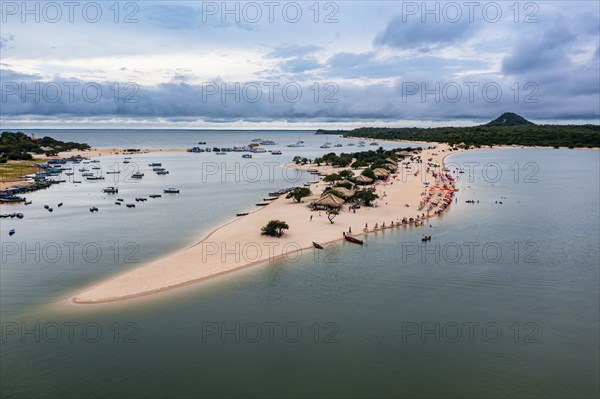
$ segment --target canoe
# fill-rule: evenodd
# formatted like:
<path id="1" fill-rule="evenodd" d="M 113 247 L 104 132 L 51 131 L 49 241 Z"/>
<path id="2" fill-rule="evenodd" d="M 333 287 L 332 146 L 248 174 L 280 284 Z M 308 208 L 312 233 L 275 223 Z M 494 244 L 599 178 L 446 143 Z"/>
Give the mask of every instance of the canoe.
<path id="1" fill-rule="evenodd" d="M 356 244 L 363 245 L 363 240 L 360 240 L 349 235 L 345 235 L 344 238 L 348 241 Z"/>
<path id="2" fill-rule="evenodd" d="M 236 216 L 239 217 L 248 215 L 250 213 L 237 213 Z"/>
<path id="3" fill-rule="evenodd" d="M 270 203 L 256 203 L 256 206 L 266 206 Z"/>
<path id="4" fill-rule="evenodd" d="M 318 249 L 324 249 L 324 247 L 318 243 L 314 242 L 312 242 L 313 246 Z"/>

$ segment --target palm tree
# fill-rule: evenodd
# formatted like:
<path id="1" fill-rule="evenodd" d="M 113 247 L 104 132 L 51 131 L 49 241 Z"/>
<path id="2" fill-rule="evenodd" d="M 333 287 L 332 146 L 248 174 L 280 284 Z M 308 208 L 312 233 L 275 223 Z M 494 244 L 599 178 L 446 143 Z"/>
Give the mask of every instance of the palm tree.
<path id="1" fill-rule="evenodd" d="M 282 236 L 284 232 L 282 231 L 289 229 L 288 225 L 285 221 L 275 220 L 271 220 L 266 225 L 261 228 L 261 235 L 266 235 L 273 236 L 278 238 Z"/>

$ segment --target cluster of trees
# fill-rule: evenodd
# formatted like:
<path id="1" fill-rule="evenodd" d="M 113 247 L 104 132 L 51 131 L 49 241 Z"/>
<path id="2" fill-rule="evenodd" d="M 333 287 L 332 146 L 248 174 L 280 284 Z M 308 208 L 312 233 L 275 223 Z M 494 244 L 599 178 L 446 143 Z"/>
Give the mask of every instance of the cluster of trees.
<path id="1" fill-rule="evenodd" d="M 29 160 L 33 158 L 31 153 L 38 154 L 45 154 L 51 156 L 55 155 L 59 152 L 68 151 L 75 149 L 82 150 L 88 150 L 90 145 L 72 142 L 65 142 L 54 139 L 50 137 L 44 137 L 36 140 L 21 132 L 10 132 L 4 131 L 0 136 L 0 162 L 5 162 L 8 160 Z"/>
<path id="2" fill-rule="evenodd" d="M 388 157 L 396 161 L 397 157 L 394 153 L 398 150 L 384 150 L 381 146 L 377 150 L 373 150 L 351 153 L 342 153 L 338 156 L 333 152 L 324 155 L 314 159 L 314 163 L 320 166 L 322 164 L 331 165 L 337 167 L 346 167 L 350 166 L 354 168 L 366 167 L 370 166 L 374 169 L 384 164 Z M 409 147 L 401 150 L 405 151 L 411 151 L 419 149 Z"/>
<path id="3" fill-rule="evenodd" d="M 361 137 L 382 140 L 398 140 L 425 141 L 447 143 L 451 145 L 458 145 L 464 143 L 465 147 L 475 147 L 499 145 L 547 146 L 556 147 L 600 147 L 600 126 L 596 125 L 538 125 L 527 123 L 528 124 L 498 126 L 488 125 L 469 127 L 408 128 L 359 128 L 351 131 L 348 135 L 354 137 Z"/>

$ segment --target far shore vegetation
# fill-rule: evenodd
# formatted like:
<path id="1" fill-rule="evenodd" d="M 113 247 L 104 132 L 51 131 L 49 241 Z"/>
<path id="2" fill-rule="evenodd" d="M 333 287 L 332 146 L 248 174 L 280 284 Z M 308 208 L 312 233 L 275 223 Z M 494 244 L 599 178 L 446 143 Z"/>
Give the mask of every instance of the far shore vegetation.
<path id="1" fill-rule="evenodd" d="M 452 146 L 464 148 L 505 145 L 580 148 L 600 148 L 600 125 L 537 125 L 514 113 L 504 113 L 499 117 L 484 125 L 469 127 L 406 128 L 364 127 L 348 131 L 333 131 L 319 130 L 317 134 L 342 134 L 346 137 L 365 138 L 376 140 L 415 141 L 447 143 Z"/>

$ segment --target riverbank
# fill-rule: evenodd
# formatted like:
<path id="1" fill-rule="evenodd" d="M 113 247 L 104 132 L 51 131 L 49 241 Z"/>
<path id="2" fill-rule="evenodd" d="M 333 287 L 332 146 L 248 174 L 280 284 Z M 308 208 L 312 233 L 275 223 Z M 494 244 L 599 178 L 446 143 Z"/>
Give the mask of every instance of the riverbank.
<path id="1" fill-rule="evenodd" d="M 404 165 L 406 173 L 399 172 L 396 178 L 376 184 L 375 189 L 380 197 L 374 207 L 362 207 L 357 210 L 350 211 L 348 205 L 343 206 L 333 224 L 329 221 L 325 212 L 311 211 L 307 205 L 318 198 L 327 184 L 322 182 L 311 185 L 312 195 L 297 203 L 282 196 L 248 215 L 237 218 L 211 232 L 195 244 L 185 249 L 175 252 L 97 284 L 73 296 L 70 301 L 79 304 L 92 304 L 110 302 L 148 295 L 186 285 L 234 271 L 250 266 L 283 258 L 293 260 L 299 251 L 313 250 L 313 241 L 325 244 L 344 239 L 343 233 L 351 230 L 356 237 L 385 227 L 402 228 L 401 219 L 421 217 L 425 212 L 418 209 L 423 199 L 428 193 L 424 188 L 424 181 L 435 182 L 435 177 L 422 166 L 430 160 L 441 165 L 450 147 L 443 145 L 422 151 L 420 155 L 423 164 Z M 285 220 L 290 227 L 280 239 L 260 235 L 260 228 L 273 219 Z M 302 167 L 315 168 L 327 173 L 326 166 L 305 165 Z M 431 217 L 436 213 L 430 212 Z"/>

